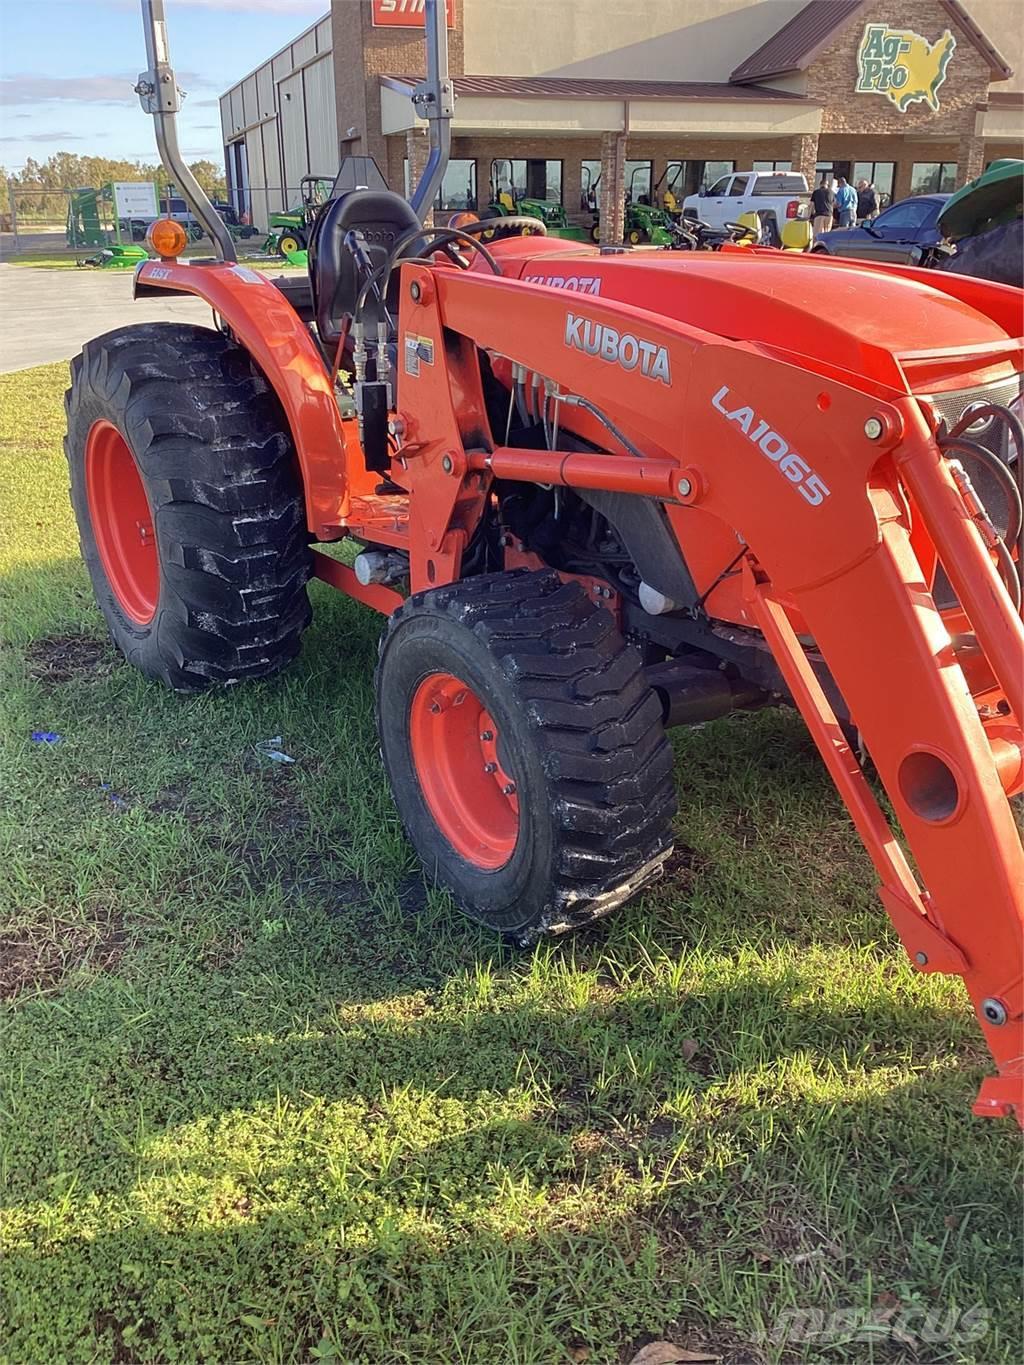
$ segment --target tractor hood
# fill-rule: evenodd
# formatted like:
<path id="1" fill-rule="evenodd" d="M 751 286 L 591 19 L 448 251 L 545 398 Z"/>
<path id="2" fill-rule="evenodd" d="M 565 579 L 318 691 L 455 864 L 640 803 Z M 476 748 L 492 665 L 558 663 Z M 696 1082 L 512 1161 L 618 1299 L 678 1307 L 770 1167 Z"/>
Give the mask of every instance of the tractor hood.
<path id="1" fill-rule="evenodd" d="M 930 283 L 931 273 L 776 251 L 668 252 L 644 251 L 607 255 L 547 241 L 520 263 L 509 261 L 506 270 L 528 282 L 632 305 L 727 339 L 762 344 L 867 377 L 892 381 L 891 367 L 878 368 L 879 351 L 890 355 L 983 347 L 1006 340 L 1008 331 L 984 311 Z"/>

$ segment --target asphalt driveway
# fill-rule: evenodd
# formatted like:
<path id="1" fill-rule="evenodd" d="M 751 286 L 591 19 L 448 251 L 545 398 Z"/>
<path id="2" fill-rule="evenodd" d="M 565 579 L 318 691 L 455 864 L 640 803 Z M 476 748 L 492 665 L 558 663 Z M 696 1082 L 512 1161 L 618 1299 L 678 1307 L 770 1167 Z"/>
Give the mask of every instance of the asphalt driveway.
<path id="1" fill-rule="evenodd" d="M 191 321 L 202 324 L 211 323 L 210 307 L 196 300 L 179 296 L 132 301 L 132 271 L 48 269 L 0 263 L 0 374 L 73 357 L 88 339 L 126 324 L 162 319 Z"/>

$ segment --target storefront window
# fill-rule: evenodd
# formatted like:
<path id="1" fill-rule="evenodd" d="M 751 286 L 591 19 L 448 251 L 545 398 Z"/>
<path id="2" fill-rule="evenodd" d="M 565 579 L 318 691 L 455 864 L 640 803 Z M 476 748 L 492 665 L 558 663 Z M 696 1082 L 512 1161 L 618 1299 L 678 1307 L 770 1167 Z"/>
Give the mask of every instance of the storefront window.
<path id="1" fill-rule="evenodd" d="M 440 210 L 456 210 L 477 209 L 476 173 L 476 161 L 472 159 L 452 159 L 448 164 L 441 185 L 435 207 Z"/>
<path id="2" fill-rule="evenodd" d="M 625 186 L 627 197 L 631 202 L 642 202 L 649 203 L 652 189 L 652 175 L 653 163 L 649 161 L 626 160 L 624 165 L 625 173 Z M 601 178 L 601 162 L 597 160 L 583 160 L 581 164 L 581 210 L 599 211 L 603 182 Z"/>
<path id="3" fill-rule="evenodd" d="M 791 160 L 754 160 L 751 169 L 755 172 L 762 172 L 792 171 L 792 164 Z"/>
<path id="4" fill-rule="evenodd" d="M 678 195 L 683 192 L 685 178 L 686 162 L 679 160 L 671 160 L 666 163 L 665 173 L 659 185 L 661 192 L 670 191 Z"/>
<path id="5" fill-rule="evenodd" d="M 937 193 L 950 193 L 954 190 L 956 182 L 956 163 L 938 163 L 912 163 L 910 195 Z"/>
<path id="6" fill-rule="evenodd" d="M 701 187 L 707 188 L 713 185 L 720 177 L 731 175 L 735 169 L 735 161 L 704 161 L 700 183 Z"/>
<path id="7" fill-rule="evenodd" d="M 600 208 L 600 200 L 601 186 L 599 182 L 601 175 L 601 162 L 597 160 L 582 160 L 581 165 L 581 192 L 580 207 L 581 211 L 597 212 Z"/>
<path id="8" fill-rule="evenodd" d="M 543 187 L 543 198 L 550 201 L 562 202 L 562 160 L 543 160 L 530 163 L 536 168 L 540 176 L 540 182 Z"/>
<path id="9" fill-rule="evenodd" d="M 490 191 L 492 199 L 502 194 L 509 194 L 515 202 L 527 198 L 561 202 L 562 164 L 561 160 L 503 158 L 492 161 L 490 175 Z"/>
<path id="10" fill-rule="evenodd" d="M 450 210 L 477 209 L 476 175 L 476 161 L 471 159 L 456 159 L 449 161 L 434 207 L 438 210 Z M 406 200 L 410 199 L 414 188 L 410 182 L 409 160 L 405 158 L 403 163 L 404 193 Z"/>
<path id="11" fill-rule="evenodd" d="M 627 202 L 638 203 L 650 203 L 652 184 L 653 163 L 648 161 L 625 160 L 625 182 Z"/>
<path id="12" fill-rule="evenodd" d="M 895 169 L 895 162 L 872 162 L 862 161 L 853 163 L 852 177 L 855 185 L 863 179 L 874 186 L 879 196 L 880 206 L 887 204 L 892 197 Z"/>

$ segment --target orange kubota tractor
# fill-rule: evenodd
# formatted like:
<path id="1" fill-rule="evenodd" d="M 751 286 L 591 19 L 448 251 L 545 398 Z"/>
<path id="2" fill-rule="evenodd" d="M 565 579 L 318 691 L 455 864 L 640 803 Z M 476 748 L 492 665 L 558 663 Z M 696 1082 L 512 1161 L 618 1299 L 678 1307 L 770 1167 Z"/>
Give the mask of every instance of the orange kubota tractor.
<path id="1" fill-rule="evenodd" d="M 376 681 L 379 741 L 395 804 L 425 867 L 473 917 L 526 943 L 615 908 L 655 878 L 670 851 L 675 797 L 666 728 L 762 705 L 795 705 L 803 716 L 875 866 L 882 902 L 917 969 L 963 976 L 999 1073 L 983 1082 L 975 1112 L 1022 1115 L 1022 850 L 1008 798 L 1023 789 L 1024 643 L 1021 619 L 1022 291 L 953 274 L 749 249 L 708 253 L 608 250 L 530 234 L 483 244 L 480 222 L 441 230 L 423 225 L 447 159 L 453 96 L 447 73 L 443 8 L 427 5 L 428 77 L 414 97 L 432 132 L 428 169 L 410 205 L 364 168 L 362 187 L 336 193 L 315 224 L 308 279 L 274 281 L 235 263 L 232 241 L 178 154 L 161 0 L 143 0 L 150 63 L 138 86 L 169 172 L 219 245 L 218 260 L 183 263 L 175 224 L 158 225 L 151 236 L 162 257 L 138 267 L 137 296 L 196 295 L 211 304 L 215 325 L 141 324 L 96 338 L 75 361 L 67 407 L 71 494 L 96 595 L 117 646 L 143 672 L 183 691 L 267 676 L 294 659 L 310 615 L 305 583 L 314 575 L 386 616 Z M 342 540 L 359 552 L 339 560 L 312 546 Z M 887 792 L 895 824 L 876 798 L 873 773 Z"/>

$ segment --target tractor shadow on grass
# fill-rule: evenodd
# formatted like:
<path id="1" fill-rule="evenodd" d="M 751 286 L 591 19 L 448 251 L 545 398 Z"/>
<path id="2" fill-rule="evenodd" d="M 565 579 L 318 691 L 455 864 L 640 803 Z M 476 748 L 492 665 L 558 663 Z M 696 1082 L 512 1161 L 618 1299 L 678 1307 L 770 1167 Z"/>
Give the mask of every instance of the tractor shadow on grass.
<path id="1" fill-rule="evenodd" d="M 216 1165 L 185 1153 L 104 1192 L 118 1226 L 20 1247 L 7 1257 L 8 1339 L 25 1359 L 186 1362 L 199 1358 L 285 1362 L 383 1360 L 429 1365 L 509 1359 L 529 1365 L 584 1359 L 625 1362 L 652 1338 L 713 1351 L 727 1365 L 868 1360 L 868 1343 L 771 1339 L 778 1316 L 792 1309 L 870 1308 L 880 1318 L 895 1305 L 967 1309 L 980 1299 L 993 1324 L 1016 1297 L 1010 1258 L 990 1254 L 1014 1245 L 1015 1229 L 1002 1181 L 1009 1172 L 978 1155 L 966 1170 L 949 1154 L 978 1136 L 969 1117 L 949 1114 L 945 1081 L 920 1078 L 869 1100 L 794 1098 L 785 1105 L 718 1110 L 696 1122 L 665 1121 L 622 1127 L 592 1118 L 554 1126 L 548 1116 L 488 1118 L 481 1112 L 460 1132 L 435 1137 L 371 1107 L 343 1149 L 329 1150 L 310 1121 L 296 1122 L 293 1151 L 282 1159 L 280 1133 L 260 1168 L 242 1142 Z M 890 1339 L 876 1327 L 869 1342 L 873 1361 L 948 1361 L 949 1343 Z M 863 1170 L 863 1151 L 916 1131 L 918 1147 L 876 1176 Z M 957 1359 L 1008 1362 L 1016 1358 L 1012 1328 L 986 1335 L 976 1358 L 964 1347 Z M 960 1256 L 936 1298 L 932 1246 L 951 1243 Z M 915 1118 L 924 1107 L 946 1120 L 923 1136 Z M 971 1212 L 983 1220 L 988 1251 L 967 1235 Z"/>
<path id="2" fill-rule="evenodd" d="M 111 897 L 120 928 L 118 959 L 66 975 L 45 996 L 20 995 L 9 1017 L 7 1066 L 13 1123 L 5 1137 L 12 1209 L 26 1211 L 36 1249 L 9 1256 L 19 1331 L 34 1314 L 41 1343 L 24 1357 L 121 1359 L 193 1359 L 202 1340 L 219 1359 L 308 1360 L 327 1323 L 344 1352 L 420 1362 L 452 1359 L 425 1324 L 438 1313 L 442 1335 L 474 1334 L 480 1361 L 515 1329 L 537 1346 L 512 1358 L 547 1365 L 593 1321 L 595 1338 L 628 1352 L 673 1319 L 756 1322 L 758 1309 L 804 1286 L 784 1256 L 811 1253 L 824 1272 L 818 1293 L 858 1293 L 868 1267 L 925 1290 L 935 1265 L 899 1231 L 905 1221 L 930 1244 L 942 1242 L 950 1209 L 972 1202 L 984 1211 L 985 1239 L 960 1253 L 967 1268 L 1014 1237 L 1006 1223 L 1009 1136 L 967 1113 L 985 1059 L 961 998 L 912 979 L 875 903 L 866 861 L 798 719 L 784 713 L 734 718 L 675 736 L 680 799 L 676 856 L 665 879 L 639 903 L 571 938 L 519 955 L 467 922 L 413 870 L 383 787 L 372 728 L 370 679 L 378 624 L 369 613 L 321 591 L 302 658 L 281 679 L 230 693 L 176 699 L 121 666 L 20 684 L 24 716 L 44 696 L 68 742 L 51 753 L 34 755 L 41 813 L 65 820 L 56 850 L 35 853 L 38 880 L 54 897 Z M 254 756 L 254 741 L 282 732 L 297 764 L 271 767 Z M 833 1229 L 845 1231 L 843 1260 L 805 1229 Z M 124 811 L 92 790 L 107 775 L 124 790 Z M 41 1232 L 64 1201 L 73 1214 L 57 1237 Z M 85 869 L 72 895 L 63 867 L 80 852 Z M 45 624 L 49 652 L 61 629 Z"/>

